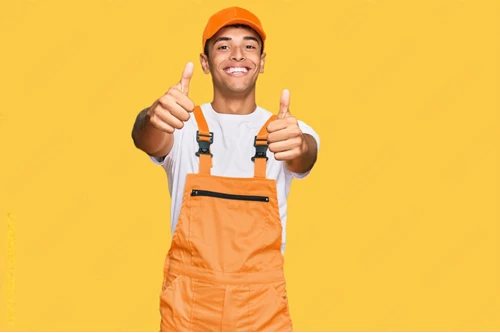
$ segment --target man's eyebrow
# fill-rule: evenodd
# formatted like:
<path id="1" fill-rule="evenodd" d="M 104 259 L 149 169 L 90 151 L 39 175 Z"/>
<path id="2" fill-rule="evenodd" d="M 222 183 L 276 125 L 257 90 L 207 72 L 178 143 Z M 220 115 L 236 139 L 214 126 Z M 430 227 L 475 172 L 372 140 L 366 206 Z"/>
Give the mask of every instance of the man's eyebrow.
<path id="1" fill-rule="evenodd" d="M 220 37 L 218 38 L 214 41 L 214 44 L 220 41 L 228 41 L 232 39 L 229 37 Z"/>
<path id="2" fill-rule="evenodd" d="M 229 41 L 233 39 L 229 37 L 218 37 L 214 42 L 214 44 L 221 41 Z M 259 42 L 258 39 L 252 36 L 246 36 L 242 38 L 245 40 L 252 40 L 257 42 L 257 43 Z"/>
<path id="3" fill-rule="evenodd" d="M 252 36 L 245 36 L 244 39 L 247 40 L 253 40 L 257 42 L 258 44 L 258 39 Z"/>

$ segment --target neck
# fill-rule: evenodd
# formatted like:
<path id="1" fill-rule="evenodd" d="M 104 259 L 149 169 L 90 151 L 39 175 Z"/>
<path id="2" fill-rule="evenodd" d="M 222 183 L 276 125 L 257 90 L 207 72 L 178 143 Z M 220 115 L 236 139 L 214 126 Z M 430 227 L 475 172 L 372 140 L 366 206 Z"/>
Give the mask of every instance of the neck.
<path id="1" fill-rule="evenodd" d="M 240 94 L 233 94 L 235 93 L 228 94 L 214 89 L 214 97 L 212 103 L 212 108 L 218 113 L 226 114 L 230 114 L 245 115 L 254 112 L 257 106 L 255 99 L 255 89 L 250 90 L 252 91 L 247 92 L 243 92 Z"/>

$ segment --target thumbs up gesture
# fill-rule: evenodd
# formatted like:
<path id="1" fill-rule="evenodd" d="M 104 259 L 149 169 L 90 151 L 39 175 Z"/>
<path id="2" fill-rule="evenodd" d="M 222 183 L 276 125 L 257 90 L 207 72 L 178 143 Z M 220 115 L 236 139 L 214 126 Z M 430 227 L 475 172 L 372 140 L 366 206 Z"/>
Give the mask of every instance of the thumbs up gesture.
<path id="1" fill-rule="evenodd" d="M 188 97 L 189 85 L 194 69 L 194 64 L 189 62 L 185 67 L 180 80 L 177 84 L 169 88 L 167 92 L 164 95 L 154 102 L 147 112 L 147 114 L 153 126 L 160 130 L 171 134 L 177 129 L 182 129 L 185 123 L 190 117 L 190 113 L 193 112 L 195 105 L 193 101 Z"/>
<path id="2" fill-rule="evenodd" d="M 280 108 L 277 119 L 269 123 L 267 128 L 268 134 L 268 147 L 271 152 L 273 152 L 276 160 L 289 161 L 299 157 L 304 151 L 304 147 L 305 143 L 303 137 L 302 132 L 299 126 L 297 119 L 291 115 L 289 108 L 290 100 L 290 94 L 288 90 L 284 90 L 281 97 Z"/>

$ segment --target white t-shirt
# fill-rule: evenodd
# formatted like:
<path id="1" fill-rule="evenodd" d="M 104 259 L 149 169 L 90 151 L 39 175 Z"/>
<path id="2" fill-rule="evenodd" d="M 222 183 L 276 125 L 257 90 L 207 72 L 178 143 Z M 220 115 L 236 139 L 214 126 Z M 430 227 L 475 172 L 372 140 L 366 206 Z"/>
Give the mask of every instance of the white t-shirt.
<path id="1" fill-rule="evenodd" d="M 252 178 L 254 174 L 254 164 L 250 157 L 255 156 L 254 138 L 272 113 L 258 106 L 253 113 L 246 115 L 221 114 L 214 111 L 210 102 L 200 105 L 209 129 L 213 134 L 213 143 L 210 148 L 213 155 L 211 173 L 213 175 L 229 177 L 241 177 Z M 154 163 L 162 166 L 167 173 L 169 190 L 171 198 L 171 208 L 170 215 L 172 236 L 175 231 L 182 203 L 186 174 L 199 172 L 199 159 L 195 154 L 198 150 L 198 144 L 196 140 L 196 133 L 198 129 L 195 118 L 193 114 L 185 124 L 183 128 L 174 132 L 174 144 L 170 153 L 162 160 L 154 157 L 150 157 Z M 274 160 L 274 154 L 268 150 L 267 173 L 266 178 L 276 179 L 279 209 L 283 228 L 282 237 L 282 253 L 284 253 L 286 242 L 287 201 L 292 178 L 305 178 L 309 173 L 299 174 L 290 172 L 282 161 Z M 312 128 L 300 120 L 299 125 L 303 133 L 311 134 L 316 140 L 319 151 L 319 136 Z"/>

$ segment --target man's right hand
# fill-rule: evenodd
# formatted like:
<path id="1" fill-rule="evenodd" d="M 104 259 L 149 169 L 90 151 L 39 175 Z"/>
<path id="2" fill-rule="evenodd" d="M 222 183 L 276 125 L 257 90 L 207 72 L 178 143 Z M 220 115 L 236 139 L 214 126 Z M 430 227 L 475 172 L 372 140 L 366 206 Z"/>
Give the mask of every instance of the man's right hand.
<path id="1" fill-rule="evenodd" d="M 189 62 L 183 71 L 181 79 L 179 83 L 169 88 L 169 90 L 164 95 L 154 102 L 147 112 L 151 124 L 156 128 L 167 133 L 172 134 L 177 129 L 182 129 L 185 123 L 190 117 L 190 113 L 194 111 L 195 106 L 194 102 L 188 97 L 189 84 L 193 74 L 194 66 L 193 62 Z"/>

